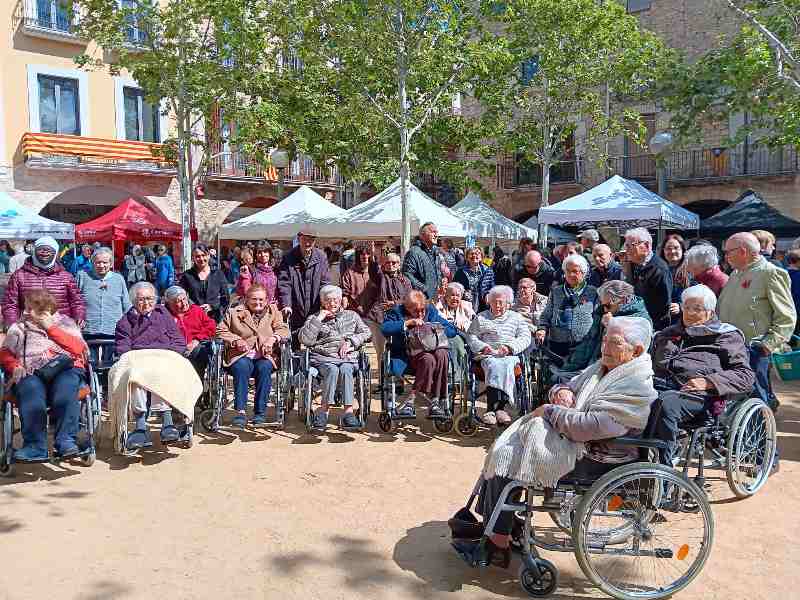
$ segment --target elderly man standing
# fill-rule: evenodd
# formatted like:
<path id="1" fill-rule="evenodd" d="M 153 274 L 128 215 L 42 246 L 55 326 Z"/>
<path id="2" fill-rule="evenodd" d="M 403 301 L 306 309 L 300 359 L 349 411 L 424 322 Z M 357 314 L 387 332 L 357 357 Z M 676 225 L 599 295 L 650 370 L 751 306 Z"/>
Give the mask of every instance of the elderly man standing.
<path id="1" fill-rule="evenodd" d="M 324 252 L 315 247 L 316 237 L 310 232 L 301 230 L 298 235 L 299 244 L 284 256 L 278 271 L 278 303 L 292 330 L 299 330 L 311 315 L 320 311 L 319 292 L 323 286 L 330 284 L 330 276 L 328 260 Z"/>
<path id="2" fill-rule="evenodd" d="M 595 229 L 587 229 L 579 232 L 576 237 L 581 247 L 581 252 L 590 264 L 594 265 L 594 247 L 599 243 L 600 237 L 599 232 Z"/>
<path id="3" fill-rule="evenodd" d="M 791 293 L 790 279 L 787 272 L 771 263 L 762 255 L 759 241 L 753 234 L 743 232 L 732 235 L 725 243 L 724 250 L 726 260 L 734 269 L 719 298 L 718 309 L 720 321 L 734 325 L 741 330 L 749 347 L 750 365 L 756 375 L 755 389 L 761 399 L 773 409 L 777 408 L 778 402 L 773 392 L 769 376 L 770 355 L 788 341 L 794 330 L 797 316 Z"/>
<path id="4" fill-rule="evenodd" d="M 513 278 L 513 284 L 516 292 L 520 282 L 524 278 L 528 278 L 533 280 L 536 284 L 537 291 L 548 296 L 556 276 L 553 267 L 542 257 L 541 253 L 535 250 L 531 250 L 526 254 L 522 265 L 522 269 L 514 271 Z"/>
<path id="5" fill-rule="evenodd" d="M 439 251 L 436 245 L 438 238 L 438 229 L 435 224 L 429 222 L 422 225 L 420 229 L 418 238 L 412 245 L 406 254 L 403 263 L 402 272 L 408 279 L 414 289 L 423 292 L 428 300 L 434 300 L 437 295 L 437 289 L 440 284 L 442 275 L 439 265 Z"/>
<path id="6" fill-rule="evenodd" d="M 652 320 L 655 332 L 670 326 L 670 310 L 673 282 L 669 268 L 665 261 L 653 253 L 651 234 L 644 228 L 636 228 L 626 231 L 625 236 L 625 248 L 630 270 L 628 281 L 634 286 L 635 294 L 643 299 L 648 313 Z"/>
<path id="7" fill-rule="evenodd" d="M 382 326 L 386 311 L 390 310 L 401 304 L 412 288 L 410 281 L 400 272 L 400 256 L 394 253 L 388 253 L 383 260 L 380 271 L 371 273 L 370 282 L 366 291 L 364 304 L 365 308 L 365 322 L 372 334 L 372 342 L 375 348 L 379 365 L 383 354 L 386 340 L 382 332 Z"/>
<path id="8" fill-rule="evenodd" d="M 621 266 L 614 260 L 614 256 L 609 246 L 605 244 L 595 244 L 592 249 L 593 264 L 588 280 L 588 284 L 598 288 L 607 281 L 622 280 L 623 275 Z"/>

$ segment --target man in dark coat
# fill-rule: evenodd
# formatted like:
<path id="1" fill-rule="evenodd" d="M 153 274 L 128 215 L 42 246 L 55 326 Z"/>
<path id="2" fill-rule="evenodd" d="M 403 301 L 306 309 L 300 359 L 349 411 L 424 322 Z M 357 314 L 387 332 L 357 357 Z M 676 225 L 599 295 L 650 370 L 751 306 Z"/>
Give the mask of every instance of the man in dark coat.
<path id="1" fill-rule="evenodd" d="M 520 270 L 515 269 L 513 275 L 513 285 L 515 292 L 520 280 L 524 278 L 531 278 L 536 284 L 536 288 L 538 292 L 544 295 L 549 295 L 556 276 L 555 271 L 548 261 L 544 260 L 540 252 L 531 249 L 525 256 Z"/>
<path id="2" fill-rule="evenodd" d="M 440 283 L 442 275 L 439 265 L 439 254 L 437 245 L 438 235 L 438 229 L 434 223 L 424 223 L 419 231 L 419 235 L 405 256 L 402 268 L 402 273 L 410 281 L 413 288 L 424 293 L 428 300 L 434 300 Z"/>
<path id="3" fill-rule="evenodd" d="M 652 250 L 652 237 L 646 228 L 634 228 L 625 233 L 625 243 L 626 257 L 630 262 L 629 266 L 630 272 L 626 278 L 634 287 L 635 293 L 644 300 L 647 311 L 652 320 L 655 332 L 661 330 L 669 326 L 671 319 L 669 309 L 671 301 L 673 282 L 671 273 L 667 264 L 664 260 L 654 254 Z"/>
<path id="4" fill-rule="evenodd" d="M 292 331 L 297 331 L 303 326 L 310 315 L 317 313 L 320 309 L 319 291 L 324 286 L 330 284 L 329 264 L 324 252 L 315 247 L 316 238 L 311 232 L 302 231 L 298 234 L 299 244 L 284 256 L 277 273 L 278 285 L 278 303 L 284 314 Z"/>
<path id="5" fill-rule="evenodd" d="M 623 275 L 621 266 L 614 260 L 614 256 L 609 246 L 605 244 L 595 244 L 592 249 L 593 263 L 588 280 L 588 284 L 598 288 L 607 281 L 618 280 L 623 280 Z"/>

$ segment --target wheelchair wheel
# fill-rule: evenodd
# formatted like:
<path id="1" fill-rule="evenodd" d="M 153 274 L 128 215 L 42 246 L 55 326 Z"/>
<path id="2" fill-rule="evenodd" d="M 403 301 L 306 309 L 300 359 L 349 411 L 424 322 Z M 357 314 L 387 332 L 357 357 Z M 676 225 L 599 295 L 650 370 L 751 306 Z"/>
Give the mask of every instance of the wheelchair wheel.
<path id="1" fill-rule="evenodd" d="M 96 457 L 96 452 L 94 449 L 80 458 L 83 465 L 87 467 L 91 467 L 95 463 Z"/>
<path id="2" fill-rule="evenodd" d="M 753 398 L 744 402 L 733 415 L 728 436 L 726 470 L 727 480 L 732 491 L 739 498 L 746 498 L 756 493 L 767 482 L 776 451 L 776 425 L 773 411 L 759 399 Z"/>
<path id="3" fill-rule="evenodd" d="M 433 422 L 434 427 L 437 432 L 443 434 L 447 434 L 452 432 L 454 427 L 454 422 L 453 418 L 447 418 L 445 419 L 434 419 Z"/>
<path id="4" fill-rule="evenodd" d="M 523 562 L 520 566 L 518 573 L 521 587 L 530 595 L 534 597 L 544 597 L 553 593 L 557 587 L 558 583 L 558 572 L 555 566 L 550 561 L 543 559 L 535 559 L 539 572 L 528 566 Z"/>
<path id="5" fill-rule="evenodd" d="M 472 437 L 478 432 L 478 424 L 470 413 L 461 413 L 455 421 L 455 428 L 458 434 L 464 437 Z"/>
<path id="6" fill-rule="evenodd" d="M 11 403 L 0 400 L 0 415 L 2 418 L 0 421 L 0 477 L 9 477 L 13 476 L 13 467 L 12 463 L 13 453 L 13 409 Z"/>
<path id="7" fill-rule="evenodd" d="M 215 409 L 207 409 L 201 413 L 198 420 L 200 424 L 204 431 L 211 433 L 217 431 L 218 427 L 218 422 L 215 418 Z"/>
<path id="8" fill-rule="evenodd" d="M 710 554 L 713 542 L 714 524 L 712 512 L 705 495 L 695 484 L 668 467 L 651 463 L 634 463 L 617 468 L 598 479 L 578 505 L 572 530 L 576 558 L 585 575 L 606 594 L 621 600 L 666 598 L 685 588 L 701 571 Z M 626 541 L 614 543 L 603 540 L 600 534 L 603 530 L 629 531 Z"/>
<path id="9" fill-rule="evenodd" d="M 388 412 L 382 412 L 379 417 L 378 422 L 379 428 L 385 433 L 390 433 L 397 430 L 398 423 L 391 418 Z"/>

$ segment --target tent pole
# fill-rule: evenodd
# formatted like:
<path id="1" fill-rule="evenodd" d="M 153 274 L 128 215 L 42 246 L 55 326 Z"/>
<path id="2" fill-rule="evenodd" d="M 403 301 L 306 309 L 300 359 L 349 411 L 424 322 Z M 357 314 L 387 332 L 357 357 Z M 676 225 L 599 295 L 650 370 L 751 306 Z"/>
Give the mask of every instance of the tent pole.
<path id="1" fill-rule="evenodd" d="M 657 235 L 657 246 L 660 247 L 663 243 L 664 237 L 663 220 L 661 217 L 659 220 L 659 225 Z"/>

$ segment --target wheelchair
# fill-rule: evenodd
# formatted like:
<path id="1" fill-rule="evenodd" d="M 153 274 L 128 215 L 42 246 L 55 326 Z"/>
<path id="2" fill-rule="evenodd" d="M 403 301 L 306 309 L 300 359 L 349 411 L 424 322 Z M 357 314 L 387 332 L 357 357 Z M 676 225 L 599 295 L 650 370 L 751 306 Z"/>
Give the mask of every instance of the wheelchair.
<path id="1" fill-rule="evenodd" d="M 91 362 L 87 360 L 86 375 L 86 382 L 79 388 L 78 399 L 81 404 L 80 408 L 77 440 L 80 451 L 77 457 L 83 465 L 88 467 L 93 465 L 96 459 L 96 443 L 95 436 L 100 424 L 101 414 L 101 402 L 102 392 L 97 372 L 93 368 Z M 21 428 L 18 418 L 14 413 L 14 403 L 11 397 L 7 395 L 0 400 L 0 477 L 13 477 L 14 467 L 14 436 L 19 433 Z M 5 376 L 0 371 L 0 389 L 5 389 Z M 42 463 L 59 459 L 51 455 L 47 459 L 39 461 L 32 461 Z M 49 415 L 45 422 L 49 430 L 50 424 Z"/>
<path id="2" fill-rule="evenodd" d="M 297 396 L 297 410 L 298 416 L 305 424 L 306 428 L 309 433 L 316 431 L 312 425 L 314 389 L 318 374 L 317 369 L 310 364 L 310 349 L 305 349 L 302 354 L 300 368 L 292 380 L 296 382 Z M 358 428 L 344 428 L 340 417 L 339 427 L 346 430 L 359 431 L 366 428 L 370 412 L 372 396 L 371 388 L 372 380 L 369 358 L 363 347 L 358 350 L 358 357 L 354 374 L 354 399 L 358 405 L 358 417 L 362 426 Z M 336 407 L 343 406 L 343 400 L 341 396 L 341 390 L 337 390 L 334 405 Z"/>
<path id="3" fill-rule="evenodd" d="M 108 393 L 108 374 L 111 368 L 117 359 L 114 339 L 90 339 L 86 341 L 89 351 L 89 360 L 98 378 L 100 385 L 98 391 L 100 395 L 100 405 L 102 406 L 106 401 Z"/>
<path id="4" fill-rule="evenodd" d="M 403 421 L 412 421 L 416 419 L 416 408 L 410 415 L 400 415 L 397 411 L 397 397 L 398 387 L 405 387 L 404 377 L 415 375 L 412 369 L 409 365 L 401 377 L 391 372 L 391 352 L 389 338 L 387 342 L 380 366 L 379 379 L 381 402 L 381 413 L 378 420 L 379 428 L 385 433 L 395 433 Z M 466 376 L 457 369 L 451 355 L 448 350 L 448 368 L 447 399 L 440 399 L 441 407 L 443 412 L 442 416 L 429 417 L 438 433 L 445 434 L 452 432 L 454 425 L 455 396 L 459 391 L 464 395 L 466 387 Z"/>
<path id="5" fill-rule="evenodd" d="M 219 430 L 225 409 L 231 404 L 229 396 L 232 386 L 232 377 L 223 366 L 223 341 L 213 339 L 211 356 L 206 371 L 206 378 L 209 400 L 211 407 L 204 410 L 199 417 L 200 426 L 207 432 L 215 432 Z M 279 368 L 275 371 L 276 379 L 275 384 L 271 388 L 270 396 L 267 400 L 267 406 L 271 402 L 275 408 L 274 420 L 262 426 L 283 429 L 286 423 L 287 415 L 291 408 L 287 405 L 289 389 L 292 375 L 292 354 L 289 340 L 281 340 L 280 345 L 280 355 Z"/>
<path id="6" fill-rule="evenodd" d="M 685 588 L 702 570 L 711 552 L 714 535 L 714 520 L 710 505 L 703 491 L 693 482 L 671 468 L 649 461 L 650 453 L 666 446 L 665 441 L 649 438 L 621 437 L 609 442 L 639 448 L 639 461 L 621 465 L 596 478 L 568 475 L 561 479 L 549 497 L 540 504 L 535 503 L 536 496 L 545 496 L 544 490 L 520 481 L 511 481 L 503 489 L 491 515 L 484 515 L 485 526 L 478 547 L 484 549 L 502 511 L 514 512 L 511 548 L 522 556 L 519 574 L 521 587 L 532 597 L 544 597 L 553 593 L 558 585 L 559 574 L 554 564 L 539 555 L 538 549 L 574 553 L 580 567 L 589 580 L 607 595 L 622 600 L 666 598 Z M 537 531 L 534 525 L 534 515 L 547 512 L 561 531 Z M 467 503 L 466 512 L 470 509 L 479 492 L 483 479 L 479 479 Z M 474 556 L 459 555 L 474 567 L 487 566 Z"/>
<path id="7" fill-rule="evenodd" d="M 763 487 L 768 479 L 777 450 L 777 429 L 773 411 L 759 399 L 745 394 L 725 400 L 724 408 L 716 414 L 703 413 L 688 423 L 684 424 L 678 438 L 683 476 L 688 479 L 690 466 L 696 461 L 697 469 L 693 481 L 703 490 L 706 483 L 705 473 L 706 459 L 710 455 L 713 466 L 724 468 L 728 485 L 737 498 L 746 498 L 753 495 Z"/>
<path id="8" fill-rule="evenodd" d="M 477 407 L 478 398 L 485 395 L 486 390 L 479 392 L 479 384 L 485 380 L 485 373 L 480 363 L 475 361 L 475 355 L 468 349 L 468 359 L 467 380 L 460 413 L 455 422 L 455 430 L 464 437 L 474 436 L 483 424 L 478 414 Z M 537 381 L 531 374 L 531 364 L 530 355 L 527 351 L 517 355 L 519 362 L 515 370 L 516 379 L 514 404 L 520 416 L 528 413 L 534 408 L 531 404 L 534 398 L 534 389 Z"/>

